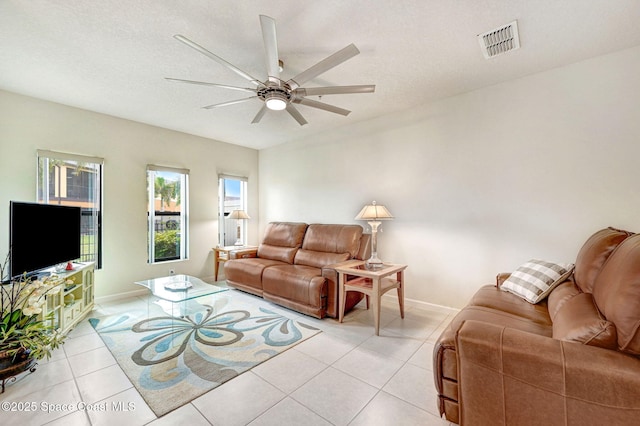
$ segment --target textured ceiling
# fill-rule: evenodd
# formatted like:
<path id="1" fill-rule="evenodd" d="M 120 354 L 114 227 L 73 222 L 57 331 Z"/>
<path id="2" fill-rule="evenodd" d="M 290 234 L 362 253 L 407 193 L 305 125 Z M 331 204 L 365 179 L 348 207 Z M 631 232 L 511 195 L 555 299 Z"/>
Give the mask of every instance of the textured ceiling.
<path id="1" fill-rule="evenodd" d="M 173 0 L 49 0 L 0 0 L 0 89 L 230 143 L 259 149 L 390 113 L 409 109 L 421 104 L 630 47 L 640 45 L 640 0 L 408 0 L 322 0 L 190 0 L 177 2 Z M 347 117 L 299 105 L 298 109 L 310 124 L 301 127 L 285 112 L 269 111 L 258 125 L 250 123 L 262 104 L 259 100 L 208 110 L 202 106 L 243 98 L 248 94 L 231 90 L 168 82 L 165 76 L 246 87 L 248 82 L 224 67 L 173 39 L 173 34 L 182 34 L 262 81 L 267 78 L 259 19 L 261 13 L 276 19 L 279 55 L 286 65 L 281 78 L 288 79 L 353 42 L 362 53 L 302 86 L 376 84 L 375 94 L 324 95 L 321 101 L 354 111 Z M 518 19 L 522 48 L 486 61 L 475 36 L 489 30 Z"/>

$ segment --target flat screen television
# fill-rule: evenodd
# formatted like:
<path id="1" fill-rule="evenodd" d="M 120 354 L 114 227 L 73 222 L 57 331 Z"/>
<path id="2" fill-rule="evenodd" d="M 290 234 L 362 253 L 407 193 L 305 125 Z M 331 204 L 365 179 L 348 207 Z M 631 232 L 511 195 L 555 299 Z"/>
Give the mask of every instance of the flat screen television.
<path id="1" fill-rule="evenodd" d="M 10 247 L 11 251 L 10 270 L 10 277 L 16 277 L 25 273 L 30 274 L 62 263 L 66 263 L 80 258 L 81 244 L 81 208 L 77 207 L 10 201 Z"/>

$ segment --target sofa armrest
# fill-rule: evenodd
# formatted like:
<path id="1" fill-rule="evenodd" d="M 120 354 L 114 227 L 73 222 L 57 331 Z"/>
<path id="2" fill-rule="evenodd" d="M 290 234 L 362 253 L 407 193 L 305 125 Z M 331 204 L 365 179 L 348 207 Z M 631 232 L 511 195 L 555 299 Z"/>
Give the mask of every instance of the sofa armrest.
<path id="1" fill-rule="evenodd" d="M 333 265 L 327 265 L 329 266 L 322 267 L 321 270 L 321 275 L 326 278 L 330 281 L 337 283 L 338 282 L 338 278 L 337 271 L 331 266 L 335 266 Z"/>
<path id="2" fill-rule="evenodd" d="M 499 289 L 503 283 L 511 274 L 510 272 L 501 272 L 503 273 L 498 273 L 496 277 L 496 285 Z"/>
<path id="3" fill-rule="evenodd" d="M 512 424 L 577 425 L 584 424 L 634 424 L 640 417 L 640 359 L 616 351 L 570 342 L 566 342 L 505 327 L 468 319 L 460 326 L 455 339 L 458 358 L 459 399 L 461 424 L 485 425 Z"/>
<path id="4" fill-rule="evenodd" d="M 331 283 L 337 286 L 338 284 L 338 273 L 335 268 L 344 264 L 344 262 L 339 262 L 341 263 L 332 264 L 321 267 L 321 276 L 327 279 Z M 346 280 L 352 279 L 354 276 L 346 274 Z"/>
<path id="5" fill-rule="evenodd" d="M 329 281 L 335 283 L 337 286 L 338 282 L 338 273 L 335 268 L 341 264 L 331 264 L 333 265 L 328 265 L 321 268 L 321 276 L 325 278 Z M 353 275 L 347 274 L 345 279 L 348 280 L 355 278 L 357 276 Z"/>

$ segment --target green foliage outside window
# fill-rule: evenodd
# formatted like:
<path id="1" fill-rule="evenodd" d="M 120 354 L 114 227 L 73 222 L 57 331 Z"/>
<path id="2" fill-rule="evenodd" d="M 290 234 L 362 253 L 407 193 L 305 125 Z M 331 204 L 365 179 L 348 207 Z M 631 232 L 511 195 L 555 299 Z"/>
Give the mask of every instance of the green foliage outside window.
<path id="1" fill-rule="evenodd" d="M 180 235 L 178 230 L 166 230 L 155 234 L 155 255 L 156 261 L 161 259 L 172 258 L 179 256 Z"/>

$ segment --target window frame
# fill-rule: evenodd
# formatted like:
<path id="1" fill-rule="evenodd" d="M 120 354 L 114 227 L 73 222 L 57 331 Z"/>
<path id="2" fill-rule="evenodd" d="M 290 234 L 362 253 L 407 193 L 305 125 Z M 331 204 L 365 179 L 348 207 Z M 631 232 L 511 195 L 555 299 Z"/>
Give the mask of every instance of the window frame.
<path id="1" fill-rule="evenodd" d="M 94 207 L 81 206 L 82 223 L 84 227 L 94 227 L 94 233 L 95 237 L 92 244 L 82 244 L 86 247 L 94 246 L 79 260 L 85 262 L 91 261 L 95 263 L 95 269 L 101 269 L 103 258 L 103 237 L 102 222 L 103 200 L 104 162 L 104 158 L 44 150 L 37 150 L 37 167 L 36 198 L 37 202 L 45 204 L 62 204 L 61 181 L 58 186 L 54 188 L 54 193 L 59 190 L 57 203 L 52 203 L 49 192 L 50 182 L 49 172 L 51 160 L 75 164 L 77 170 L 83 165 L 89 165 L 93 167 L 83 167 L 87 169 L 95 168 L 96 181 L 93 185 L 93 200 L 76 200 L 70 199 L 65 201 L 64 205 L 77 206 L 81 203 L 93 203 Z M 60 179 L 62 175 L 60 174 L 56 177 Z M 47 173 L 43 173 L 46 168 Z M 65 192 L 67 188 L 65 184 Z"/>
<path id="2" fill-rule="evenodd" d="M 237 238 L 237 231 L 238 221 L 226 218 L 232 210 L 239 209 L 248 212 L 248 178 L 243 176 L 230 175 L 226 174 L 219 174 L 218 179 L 218 192 L 219 196 L 218 211 L 218 218 L 219 222 L 218 233 L 218 237 L 219 245 L 224 246 L 233 246 Z M 239 204 L 226 208 L 226 191 L 225 180 L 235 180 L 240 182 Z M 245 246 L 247 243 L 247 220 L 240 220 L 241 240 Z"/>
<path id="3" fill-rule="evenodd" d="M 189 215 L 188 211 L 189 199 L 189 170 L 185 169 L 154 165 L 149 164 L 146 169 L 147 181 L 147 226 L 148 264 L 156 264 L 173 261 L 188 260 L 189 250 Z M 168 257 L 157 258 L 156 247 L 157 233 L 169 230 L 174 230 L 169 227 L 160 231 L 157 230 L 159 224 L 156 219 L 159 217 L 175 217 L 179 220 L 176 226 L 179 243 L 176 255 Z M 179 175 L 179 194 L 174 194 L 176 202 L 176 207 L 180 206 L 179 212 L 171 211 L 167 212 L 163 210 L 163 202 L 162 196 L 160 202 L 161 208 L 157 211 L 155 206 L 156 200 L 156 191 L 155 182 L 159 174 L 175 174 Z M 161 218 L 160 223 L 160 228 L 164 228 L 172 219 L 164 222 Z"/>

